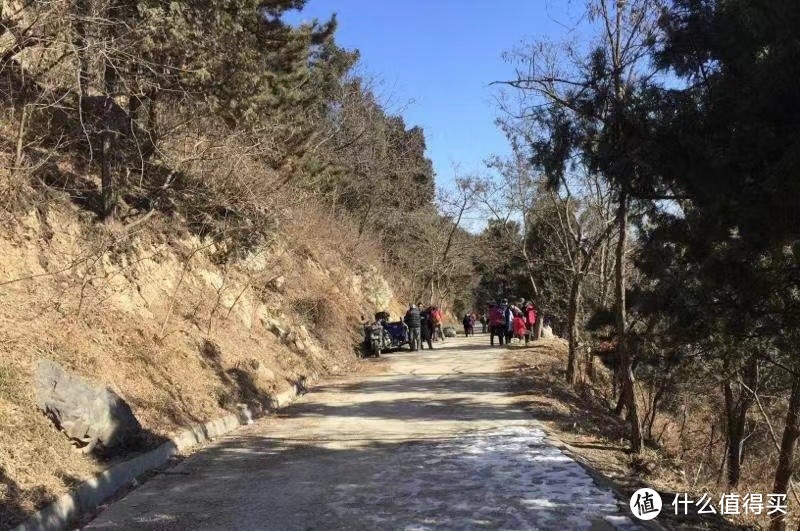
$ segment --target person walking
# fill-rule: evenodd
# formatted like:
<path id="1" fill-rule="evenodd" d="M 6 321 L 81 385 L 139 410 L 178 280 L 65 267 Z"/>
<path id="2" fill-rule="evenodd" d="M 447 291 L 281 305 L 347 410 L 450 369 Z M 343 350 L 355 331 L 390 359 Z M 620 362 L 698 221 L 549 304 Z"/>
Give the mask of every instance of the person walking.
<path id="1" fill-rule="evenodd" d="M 523 339 L 526 335 L 527 328 L 521 311 L 516 311 L 512 320 L 513 338 L 518 340 L 518 343 L 521 343 Z"/>
<path id="2" fill-rule="evenodd" d="M 445 340 L 442 326 L 443 316 L 441 311 L 438 307 L 432 306 L 431 309 L 431 314 L 434 326 L 434 336 L 433 340 L 436 341 L 438 337 L 443 343 Z"/>
<path id="3" fill-rule="evenodd" d="M 471 315 L 465 314 L 462 320 L 462 322 L 464 329 L 465 337 L 469 337 L 470 335 L 474 336 L 473 323 Z"/>
<path id="4" fill-rule="evenodd" d="M 421 346 L 421 319 L 420 312 L 416 305 L 412 304 L 407 311 L 403 320 L 409 329 L 410 341 L 410 346 L 412 351 L 420 350 Z"/>
<path id="5" fill-rule="evenodd" d="M 503 313 L 503 318 L 504 332 L 506 343 L 508 346 L 513 335 L 513 322 L 515 307 L 509 304 L 507 300 L 504 299 L 503 302 L 504 306 Z"/>
<path id="6" fill-rule="evenodd" d="M 535 307 L 531 301 L 526 301 L 523 312 L 523 317 L 525 321 L 527 331 L 525 335 L 525 345 L 528 346 L 530 339 L 534 336 L 535 332 L 534 328 L 536 324 L 537 317 L 537 313 Z"/>
<path id="7" fill-rule="evenodd" d="M 482 312 L 480 316 L 481 328 L 482 328 L 481 333 L 484 334 L 486 333 L 486 329 L 488 320 L 487 317 L 486 312 Z"/>
<path id="8" fill-rule="evenodd" d="M 420 312 L 421 322 L 421 349 L 424 349 L 424 345 L 427 343 L 429 349 L 433 350 L 432 343 L 434 332 L 434 327 L 431 315 L 431 311 L 430 307 L 423 309 L 422 303 L 418 303 L 418 307 L 423 310 Z"/>
<path id="9" fill-rule="evenodd" d="M 489 307 L 488 316 L 490 339 L 490 346 L 494 346 L 495 335 L 498 339 L 500 347 L 504 344 L 505 335 L 504 312 L 504 308 L 499 304 L 494 304 Z"/>

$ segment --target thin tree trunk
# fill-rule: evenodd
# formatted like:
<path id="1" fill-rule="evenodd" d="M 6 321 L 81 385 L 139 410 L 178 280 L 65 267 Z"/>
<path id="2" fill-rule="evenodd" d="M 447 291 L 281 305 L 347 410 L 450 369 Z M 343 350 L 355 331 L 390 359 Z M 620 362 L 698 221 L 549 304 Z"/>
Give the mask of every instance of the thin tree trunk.
<path id="1" fill-rule="evenodd" d="M 607 268 L 608 270 L 608 250 L 609 244 L 605 241 L 602 245 L 600 267 L 599 275 L 600 277 L 600 304 L 604 309 L 608 304 L 608 285 L 607 281 L 608 275 Z"/>
<path id="2" fill-rule="evenodd" d="M 89 15 L 88 10 L 88 4 L 89 0 L 75 0 L 74 7 L 76 14 L 74 22 L 74 33 L 75 37 L 73 42 L 78 60 L 78 88 L 81 99 L 81 105 L 85 104 L 84 100 L 87 95 L 88 91 L 89 76 L 88 41 L 86 34 L 85 19 Z"/>
<path id="3" fill-rule="evenodd" d="M 795 445 L 800 433 L 800 376 L 794 375 L 793 384 L 786 418 L 786 422 L 780 447 L 778 464 L 775 473 L 774 484 L 772 492 L 780 494 L 788 492 L 789 485 L 793 471 L 793 460 Z M 785 529 L 784 515 L 777 512 L 771 516 L 770 531 L 779 531 Z"/>
<path id="4" fill-rule="evenodd" d="M 26 120 L 28 116 L 28 105 L 24 104 L 21 111 L 20 122 L 17 138 L 15 159 L 13 167 L 11 169 L 11 175 L 13 176 L 21 171 L 22 167 L 24 148 L 24 143 L 26 128 Z"/>
<path id="5" fill-rule="evenodd" d="M 116 149 L 116 143 L 115 139 L 118 129 L 114 119 L 116 103 L 114 99 L 116 95 L 118 75 L 115 67 L 106 57 L 103 67 L 103 81 L 105 96 L 103 107 L 102 131 L 100 137 L 100 148 L 101 214 L 104 219 L 113 219 L 117 204 L 117 184 L 114 180 L 113 175 L 114 166 L 113 162 Z M 112 0 L 107 7 L 106 18 L 112 22 L 107 31 L 104 44 L 106 54 L 111 54 L 116 43 L 116 29 L 113 22 L 118 15 L 118 5 Z"/>
<path id="6" fill-rule="evenodd" d="M 111 132 L 105 129 L 101 134 L 101 143 L 99 153 L 99 157 L 101 172 L 101 214 L 102 218 L 107 220 L 113 218 L 116 205 L 116 192 L 112 173 L 113 141 Z"/>
<path id="7" fill-rule="evenodd" d="M 752 404 L 752 396 L 746 392 L 741 382 L 736 383 L 728 379 L 724 385 L 724 393 L 726 413 L 726 422 L 728 442 L 727 447 L 727 482 L 729 486 L 736 487 L 740 479 L 742 461 L 744 436 L 747 413 Z M 743 377 L 748 388 L 755 389 L 757 376 L 757 361 L 754 355 L 747 360 Z"/>
<path id="8" fill-rule="evenodd" d="M 368 219 L 372 209 L 373 205 L 373 201 L 371 199 L 367 205 L 367 208 L 362 217 L 359 224 L 358 233 L 359 236 L 362 236 Z"/>
<path id="9" fill-rule="evenodd" d="M 744 418 L 740 414 L 742 410 L 739 401 L 734 399 L 733 383 L 729 380 L 724 383 L 724 392 L 726 415 L 727 439 L 727 473 L 728 471 L 727 481 L 729 486 L 733 487 L 737 486 L 740 478 L 741 468 L 741 457 L 743 433 L 743 425 Z M 739 394 L 741 397 L 741 389 Z"/>
<path id="10" fill-rule="evenodd" d="M 616 255 L 616 280 L 618 352 L 620 363 L 622 390 L 627 410 L 627 419 L 630 431 L 629 436 L 632 454 L 642 451 L 643 442 L 640 419 L 635 394 L 635 379 L 632 364 L 632 357 L 626 345 L 626 306 L 625 293 L 626 289 L 625 266 L 625 255 L 627 243 L 627 194 L 623 191 L 620 195 L 617 217 L 619 236 Z"/>
<path id="11" fill-rule="evenodd" d="M 583 280 L 590 269 L 594 258 L 600 247 L 606 240 L 613 230 L 615 223 L 609 223 L 605 230 L 601 233 L 589 249 L 582 253 L 583 256 L 579 270 L 575 272 L 572 280 L 568 310 L 569 349 L 568 360 L 566 375 L 567 381 L 570 385 L 574 385 L 577 380 L 577 372 L 576 368 L 580 329 L 578 322 L 579 305 L 581 297 L 581 291 Z M 577 242 L 580 246 L 580 241 Z"/>
<path id="12" fill-rule="evenodd" d="M 579 329 L 577 316 L 578 312 L 578 305 L 580 297 L 581 275 L 576 275 L 573 280 L 570 292 L 568 311 L 569 346 L 568 351 L 568 360 L 566 374 L 567 383 L 574 386 L 576 382 L 577 373 L 576 364 L 579 336 Z"/>

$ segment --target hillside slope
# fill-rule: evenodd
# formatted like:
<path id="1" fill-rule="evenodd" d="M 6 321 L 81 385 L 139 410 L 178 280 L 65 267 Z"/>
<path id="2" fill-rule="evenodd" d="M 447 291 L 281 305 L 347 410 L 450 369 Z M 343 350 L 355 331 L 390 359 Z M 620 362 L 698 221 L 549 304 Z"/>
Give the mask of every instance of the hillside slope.
<path id="1" fill-rule="evenodd" d="M 54 360 L 70 371 L 106 385 L 126 399 L 154 443 L 180 427 L 214 418 L 244 402 L 254 407 L 269 401 L 269 396 L 297 382 L 327 374 L 358 371 L 362 363 L 355 354 L 358 315 L 386 307 L 396 315 L 401 309 L 388 283 L 374 267 L 367 264 L 358 240 L 317 213 L 312 220 L 299 211 L 284 217 L 270 244 L 242 257 L 221 262 L 216 244 L 175 228 L 177 223 L 155 216 L 135 225 L 96 224 L 65 199 L 14 217 L 7 212 L 0 247 L 0 501 L 0 528 L 8 525 L 108 465 L 77 451 L 35 406 L 33 373 L 38 359 Z"/>

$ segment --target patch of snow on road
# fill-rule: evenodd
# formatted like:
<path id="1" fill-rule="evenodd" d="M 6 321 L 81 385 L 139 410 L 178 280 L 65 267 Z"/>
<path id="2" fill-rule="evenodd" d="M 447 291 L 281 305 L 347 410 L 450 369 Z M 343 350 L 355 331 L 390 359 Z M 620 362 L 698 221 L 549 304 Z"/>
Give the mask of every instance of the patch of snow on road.
<path id="1" fill-rule="evenodd" d="M 620 529 L 639 529 L 620 510 L 612 493 L 598 487 L 582 467 L 545 441 L 545 434 L 538 427 L 512 426 L 494 430 L 467 433 L 457 439 L 399 445 L 393 449 L 390 460 L 375 461 L 367 454 L 353 466 L 375 468 L 369 484 L 337 486 L 332 508 L 340 516 L 358 517 L 368 528 L 417 530 L 490 528 L 495 529 L 587 529 L 598 522 Z"/>

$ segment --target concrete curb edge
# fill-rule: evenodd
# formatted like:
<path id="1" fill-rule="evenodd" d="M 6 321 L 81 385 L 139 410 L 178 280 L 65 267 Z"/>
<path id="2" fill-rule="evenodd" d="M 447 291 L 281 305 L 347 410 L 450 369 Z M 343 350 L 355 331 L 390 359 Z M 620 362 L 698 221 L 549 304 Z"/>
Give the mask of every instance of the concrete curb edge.
<path id="1" fill-rule="evenodd" d="M 72 492 L 61 496 L 55 501 L 39 510 L 14 529 L 14 531 L 61 531 L 81 516 L 96 510 L 100 505 L 138 477 L 163 466 L 172 457 L 191 448 L 232 432 L 242 426 L 250 423 L 255 419 L 288 405 L 300 394 L 305 393 L 305 385 L 295 384 L 290 388 L 272 397 L 268 408 L 255 411 L 243 406 L 238 414 L 233 413 L 201 424 L 193 425 L 176 433 L 166 442 L 154 449 L 127 461 L 116 464 L 91 479 L 84 482 Z"/>

